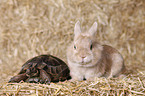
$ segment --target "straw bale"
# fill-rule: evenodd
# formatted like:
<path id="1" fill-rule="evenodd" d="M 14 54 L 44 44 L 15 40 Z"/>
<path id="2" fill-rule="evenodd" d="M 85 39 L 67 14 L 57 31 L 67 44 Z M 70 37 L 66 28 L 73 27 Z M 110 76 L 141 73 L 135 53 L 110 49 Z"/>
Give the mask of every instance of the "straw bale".
<path id="1" fill-rule="evenodd" d="M 145 95 L 145 55 L 145 0 L 70 0 L 6 0 L 0 0 L 0 84 L 0 95 L 45 95 L 43 94 L 51 95 L 49 94 L 58 95 L 98 95 Z M 95 37 L 103 44 L 107 44 L 112 46 L 119 50 L 119 51 L 123 56 L 125 60 L 125 64 L 128 70 L 127 76 L 123 79 L 110 79 L 98 78 L 94 81 L 71 82 L 69 81 L 56 83 L 56 84 L 53 83 L 49 85 L 41 84 L 28 84 L 30 83 L 8 84 L 7 82 L 10 78 L 18 73 L 23 63 L 29 59 L 35 56 L 42 54 L 51 54 L 60 58 L 66 62 L 66 49 L 68 45 L 73 39 L 73 29 L 74 25 L 77 20 L 80 20 L 84 31 L 92 25 L 94 21 L 97 21 L 99 26 L 98 29 L 98 33 Z"/>

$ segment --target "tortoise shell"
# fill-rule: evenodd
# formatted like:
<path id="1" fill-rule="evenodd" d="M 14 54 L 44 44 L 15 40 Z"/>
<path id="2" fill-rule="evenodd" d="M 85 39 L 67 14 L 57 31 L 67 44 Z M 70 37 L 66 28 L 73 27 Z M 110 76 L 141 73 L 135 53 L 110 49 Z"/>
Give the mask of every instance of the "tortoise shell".
<path id="1" fill-rule="evenodd" d="M 41 55 L 37 56 L 27 61 L 27 62 L 23 64 L 22 68 L 18 74 L 18 75 L 15 76 L 10 79 L 9 82 L 20 82 L 22 79 L 24 82 L 28 82 L 32 83 L 30 82 L 41 83 L 46 83 L 62 81 L 66 80 L 70 78 L 70 74 L 69 74 L 70 72 L 68 67 L 65 62 L 58 58 L 54 56 L 50 55 Z"/>

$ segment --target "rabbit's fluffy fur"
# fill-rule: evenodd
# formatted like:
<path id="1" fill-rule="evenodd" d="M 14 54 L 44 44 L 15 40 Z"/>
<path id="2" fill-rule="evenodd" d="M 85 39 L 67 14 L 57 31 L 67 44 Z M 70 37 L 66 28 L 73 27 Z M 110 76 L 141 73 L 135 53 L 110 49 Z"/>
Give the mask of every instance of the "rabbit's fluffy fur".
<path id="1" fill-rule="evenodd" d="M 79 21 L 75 24 L 74 31 L 74 35 L 75 33 L 74 40 L 68 47 L 67 50 L 67 57 L 68 65 L 70 69 L 70 74 L 72 78 L 72 80 L 84 80 L 84 79 L 88 80 L 92 80 L 96 77 L 102 77 L 100 76 L 109 77 L 118 76 L 125 70 L 124 61 L 120 53 L 115 49 L 107 45 L 103 45 L 99 44 L 95 37 L 95 35 L 97 32 L 97 22 L 95 22 L 92 26 L 89 31 L 85 32 L 82 32 L 80 27 L 80 23 Z"/>

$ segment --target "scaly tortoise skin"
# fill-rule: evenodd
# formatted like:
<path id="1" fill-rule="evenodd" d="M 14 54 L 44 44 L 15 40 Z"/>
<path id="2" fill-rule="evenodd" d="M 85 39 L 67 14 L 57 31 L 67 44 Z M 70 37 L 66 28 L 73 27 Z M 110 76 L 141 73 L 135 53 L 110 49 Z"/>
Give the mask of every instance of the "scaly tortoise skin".
<path id="1" fill-rule="evenodd" d="M 9 82 L 17 82 L 17 83 L 23 80 L 24 82 L 35 83 L 45 83 L 49 84 L 51 82 L 55 82 L 62 81 L 66 80 L 70 78 L 70 74 L 69 74 L 70 72 L 68 66 L 63 61 L 56 57 L 51 55 L 39 55 L 41 56 L 37 56 L 29 60 L 25 63 L 23 65 L 21 70 L 18 74 L 18 75 L 15 76 L 10 79 Z"/>

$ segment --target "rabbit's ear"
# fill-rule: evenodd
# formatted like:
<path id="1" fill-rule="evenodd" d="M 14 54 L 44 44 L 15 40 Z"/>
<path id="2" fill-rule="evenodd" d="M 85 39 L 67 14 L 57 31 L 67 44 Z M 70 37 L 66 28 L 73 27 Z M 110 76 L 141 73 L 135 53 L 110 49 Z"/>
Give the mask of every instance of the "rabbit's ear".
<path id="1" fill-rule="evenodd" d="M 80 21 L 77 21 L 74 28 L 74 32 L 75 36 L 78 36 L 81 32 Z"/>
<path id="2" fill-rule="evenodd" d="M 94 36 L 97 32 L 97 26 L 98 26 L 97 22 L 94 22 L 94 23 L 91 28 L 90 28 L 88 33 L 89 33 L 90 36 Z"/>

